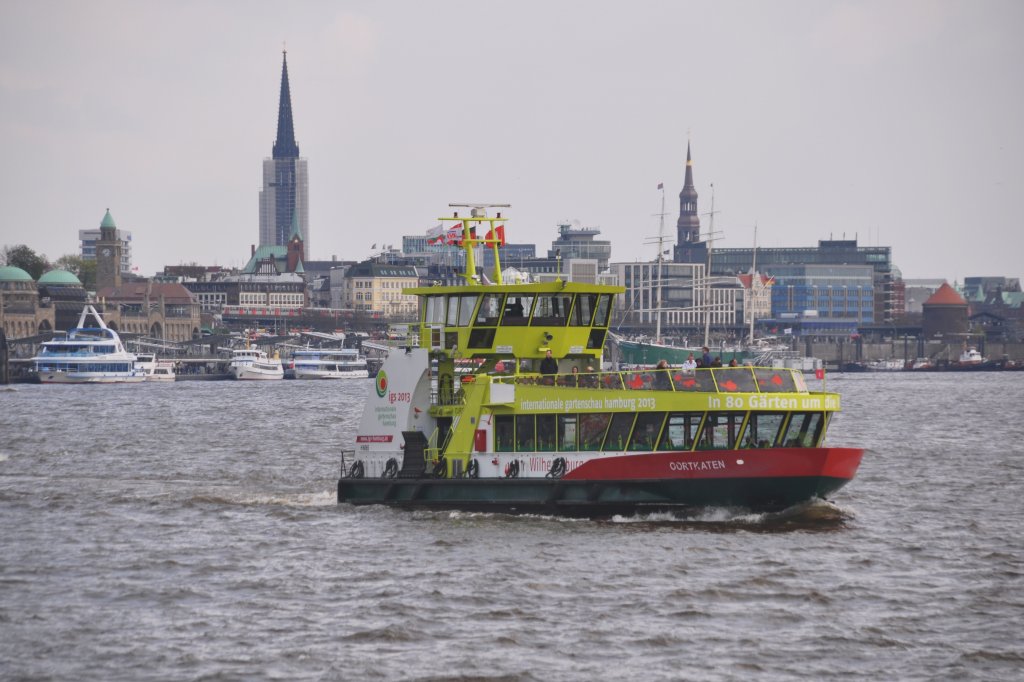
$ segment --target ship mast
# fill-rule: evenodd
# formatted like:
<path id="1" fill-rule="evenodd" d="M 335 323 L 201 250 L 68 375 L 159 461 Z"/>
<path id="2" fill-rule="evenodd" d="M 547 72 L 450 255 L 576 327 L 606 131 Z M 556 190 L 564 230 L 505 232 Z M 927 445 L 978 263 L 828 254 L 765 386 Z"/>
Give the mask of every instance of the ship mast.
<path id="1" fill-rule="evenodd" d="M 757 276 L 756 265 L 757 233 L 757 225 L 755 221 L 752 261 L 750 299 L 750 324 L 749 341 L 750 345 L 754 345 L 754 328 L 755 324 L 754 311 L 754 280 Z"/>
<path id="2" fill-rule="evenodd" d="M 705 325 L 703 346 L 708 347 L 709 343 L 710 320 L 711 314 L 710 283 L 713 245 L 715 236 L 714 225 L 714 217 L 715 213 L 714 204 L 714 186 L 712 182 L 711 187 L 712 192 L 708 241 L 707 266 L 704 281 L 704 293 Z"/>
<path id="3" fill-rule="evenodd" d="M 662 293 L 664 244 L 665 191 L 663 183 L 659 183 L 662 193 L 659 233 L 658 240 L 658 259 L 656 301 L 656 311 L 655 309 L 656 320 L 655 343 L 661 344 Z"/>

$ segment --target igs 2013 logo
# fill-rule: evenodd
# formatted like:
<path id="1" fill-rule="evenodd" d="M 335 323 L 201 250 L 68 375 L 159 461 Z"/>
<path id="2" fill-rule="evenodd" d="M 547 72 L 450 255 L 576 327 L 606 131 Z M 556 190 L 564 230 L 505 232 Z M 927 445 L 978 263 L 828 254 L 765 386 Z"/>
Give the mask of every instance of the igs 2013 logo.
<path id="1" fill-rule="evenodd" d="M 387 394 L 389 382 L 386 374 L 383 369 L 378 371 L 375 383 L 375 387 L 378 397 L 382 398 Z"/>

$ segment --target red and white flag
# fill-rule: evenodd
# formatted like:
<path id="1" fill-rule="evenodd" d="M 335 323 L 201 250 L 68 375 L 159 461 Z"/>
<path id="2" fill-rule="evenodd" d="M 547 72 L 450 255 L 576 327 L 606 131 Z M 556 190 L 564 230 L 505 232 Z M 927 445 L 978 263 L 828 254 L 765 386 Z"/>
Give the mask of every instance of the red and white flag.
<path id="1" fill-rule="evenodd" d="M 490 242 L 497 241 L 499 246 L 504 246 L 506 242 L 505 240 L 504 225 L 499 225 L 490 230 L 486 233 L 485 241 Z"/>

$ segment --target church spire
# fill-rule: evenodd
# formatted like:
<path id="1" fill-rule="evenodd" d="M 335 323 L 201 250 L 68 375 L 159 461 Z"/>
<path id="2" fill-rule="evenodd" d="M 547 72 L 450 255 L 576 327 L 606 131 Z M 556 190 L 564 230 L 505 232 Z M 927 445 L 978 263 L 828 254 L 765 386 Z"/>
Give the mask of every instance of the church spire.
<path id="1" fill-rule="evenodd" d="M 299 150 L 295 138 L 291 104 L 286 54 L 284 50 L 281 83 L 278 120 L 277 137 L 273 147 L 273 158 L 277 159 L 286 158 L 299 158 Z"/>
<path id="2" fill-rule="evenodd" d="M 697 210 L 697 203 L 698 195 L 693 183 L 693 165 L 690 146 L 688 141 L 684 186 L 679 195 L 680 203 L 680 212 L 677 227 L 678 244 L 682 245 L 695 243 L 700 241 L 700 222 Z"/>

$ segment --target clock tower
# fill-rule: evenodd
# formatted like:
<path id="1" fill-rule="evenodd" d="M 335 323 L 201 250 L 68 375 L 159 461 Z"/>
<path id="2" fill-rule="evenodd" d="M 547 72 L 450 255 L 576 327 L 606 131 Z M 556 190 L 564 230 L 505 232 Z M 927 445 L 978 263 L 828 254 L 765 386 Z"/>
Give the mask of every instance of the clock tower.
<path id="1" fill-rule="evenodd" d="M 104 287 L 118 287 L 122 286 L 121 262 L 123 247 L 121 240 L 117 237 L 117 228 L 108 208 L 100 226 L 100 237 L 96 244 L 96 283 L 97 289 Z"/>

